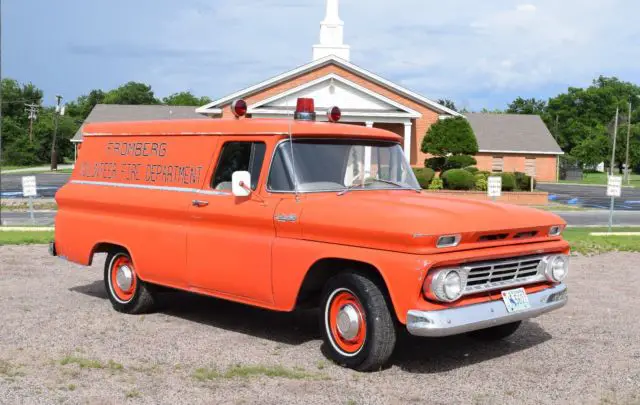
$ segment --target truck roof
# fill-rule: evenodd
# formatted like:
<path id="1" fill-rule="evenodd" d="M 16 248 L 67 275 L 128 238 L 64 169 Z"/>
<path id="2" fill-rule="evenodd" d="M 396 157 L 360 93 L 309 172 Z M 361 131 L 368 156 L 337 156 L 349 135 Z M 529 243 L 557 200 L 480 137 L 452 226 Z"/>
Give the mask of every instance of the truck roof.
<path id="1" fill-rule="evenodd" d="M 245 118 L 237 120 L 223 119 L 199 120 L 168 120 L 146 121 L 89 123 L 84 126 L 83 136 L 164 136 L 197 135 L 215 136 L 226 135 L 288 135 L 290 130 L 293 137 L 334 138 L 363 138 L 380 140 L 401 141 L 402 137 L 389 131 L 357 125 L 277 119 L 256 119 Z"/>

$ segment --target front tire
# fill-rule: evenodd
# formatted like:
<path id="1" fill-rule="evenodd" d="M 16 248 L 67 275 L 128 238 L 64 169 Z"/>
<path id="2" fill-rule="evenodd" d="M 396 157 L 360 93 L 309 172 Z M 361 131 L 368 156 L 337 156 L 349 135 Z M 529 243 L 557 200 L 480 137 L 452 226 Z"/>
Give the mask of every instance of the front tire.
<path id="1" fill-rule="evenodd" d="M 149 312 L 154 306 L 154 297 L 148 285 L 139 279 L 132 260 L 129 254 L 123 250 L 117 250 L 109 253 L 105 262 L 104 275 L 105 288 L 114 309 L 120 312 L 130 314 L 137 314 Z"/>
<path id="2" fill-rule="evenodd" d="M 488 328 L 475 331 L 469 333 L 468 335 L 473 338 L 477 340 L 484 341 L 494 341 L 501 340 L 515 333 L 520 326 L 523 321 L 519 321 L 515 322 Z"/>
<path id="3" fill-rule="evenodd" d="M 396 339 L 396 332 L 388 301 L 379 286 L 370 279 L 362 275 L 354 273 L 344 273 L 334 277 L 327 282 L 323 293 L 321 327 L 327 354 L 333 361 L 346 367 L 361 371 L 368 371 L 379 370 L 386 364 L 394 350 Z"/>

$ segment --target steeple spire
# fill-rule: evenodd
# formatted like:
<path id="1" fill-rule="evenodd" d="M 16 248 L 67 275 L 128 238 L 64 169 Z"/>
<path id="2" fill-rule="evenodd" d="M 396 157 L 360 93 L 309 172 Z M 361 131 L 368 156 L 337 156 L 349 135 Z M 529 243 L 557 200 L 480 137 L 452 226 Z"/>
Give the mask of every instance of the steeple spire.
<path id="1" fill-rule="evenodd" d="M 326 7 L 326 14 L 325 19 L 321 22 L 320 37 L 320 44 L 313 46 L 313 59 L 315 60 L 323 58 L 330 55 L 334 55 L 349 61 L 350 57 L 350 47 L 344 44 L 344 23 L 339 16 L 339 0 L 327 0 Z"/>

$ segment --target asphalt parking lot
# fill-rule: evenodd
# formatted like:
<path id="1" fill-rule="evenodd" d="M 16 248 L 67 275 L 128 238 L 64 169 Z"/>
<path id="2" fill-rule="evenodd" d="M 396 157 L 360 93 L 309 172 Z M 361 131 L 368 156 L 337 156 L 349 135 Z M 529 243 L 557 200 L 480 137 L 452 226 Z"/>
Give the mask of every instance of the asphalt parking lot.
<path id="1" fill-rule="evenodd" d="M 480 343 L 466 337 L 423 339 L 402 336 L 390 368 L 376 373 L 362 374 L 333 365 L 324 358 L 314 311 L 284 315 L 179 292 L 164 295 L 160 312 L 134 317 L 113 312 L 101 282 L 103 258 L 97 258 L 92 268 L 83 268 L 46 255 L 46 246 L 0 246 L 0 326 L 0 403 L 143 403 L 380 404 L 433 403 L 438 404 L 551 403 L 640 404 L 640 323 L 638 319 L 640 272 L 640 255 L 618 253 L 573 259 L 569 281 L 570 301 L 566 308 L 525 323 L 517 333 L 503 342 Z"/>
<path id="2" fill-rule="evenodd" d="M 606 197 L 606 186 L 590 185 L 556 184 L 546 183 L 538 183 L 536 190 L 548 192 L 551 201 L 559 203 L 594 209 L 609 209 L 610 205 L 610 197 Z M 614 199 L 614 208 L 618 211 L 640 211 L 640 188 L 624 187 L 622 190 L 622 197 Z"/>

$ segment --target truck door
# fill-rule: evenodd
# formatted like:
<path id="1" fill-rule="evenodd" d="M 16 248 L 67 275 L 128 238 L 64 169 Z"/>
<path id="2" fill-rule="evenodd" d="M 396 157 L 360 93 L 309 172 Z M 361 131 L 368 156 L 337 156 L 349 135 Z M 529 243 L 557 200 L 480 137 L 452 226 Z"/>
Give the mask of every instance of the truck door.
<path id="1" fill-rule="evenodd" d="M 241 137 L 228 137 L 224 139 L 210 180 L 200 192 L 194 194 L 191 210 L 191 221 L 187 238 L 187 256 L 188 276 L 191 286 L 219 295 L 233 296 L 254 301 L 269 303 L 273 302 L 271 278 L 271 248 L 275 237 L 274 212 L 279 199 L 263 197 L 258 186 L 263 183 L 262 178 L 267 176 L 268 169 L 265 158 L 267 146 L 264 140 Z M 231 192 L 231 175 L 237 171 L 250 171 L 252 194 L 247 198 L 235 197 Z"/>

